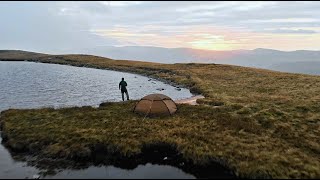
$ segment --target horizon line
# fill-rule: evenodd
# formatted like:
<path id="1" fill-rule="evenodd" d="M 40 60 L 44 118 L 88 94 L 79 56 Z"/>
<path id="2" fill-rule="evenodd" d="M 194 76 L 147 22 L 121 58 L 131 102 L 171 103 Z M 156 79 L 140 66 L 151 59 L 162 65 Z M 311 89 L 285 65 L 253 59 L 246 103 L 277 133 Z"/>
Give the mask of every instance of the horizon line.
<path id="1" fill-rule="evenodd" d="M 263 48 L 245 49 L 241 49 L 223 50 L 215 50 L 203 49 L 184 47 L 165 47 L 157 46 L 139 45 L 96 45 L 98 46 L 94 46 L 83 48 L 76 50 L 69 50 L 72 51 L 79 51 L 92 48 L 99 47 L 114 47 L 118 48 L 131 47 L 145 47 L 154 48 L 173 49 L 184 49 L 197 50 L 211 52 L 219 52 L 238 51 L 247 51 L 264 50 L 269 50 L 285 52 L 289 52 L 304 51 L 320 51 L 320 49 L 316 50 L 305 49 L 289 50 L 283 50 L 267 48 Z M 22 49 L 0 49 L 0 51 L 7 50 L 25 51 L 34 52 L 41 52 L 41 50 L 39 51 L 28 50 Z M 45 50 L 48 51 L 52 51 L 50 50 Z M 68 51 L 66 50 L 61 50 L 64 51 Z M 59 51 L 61 51 L 60 49 Z"/>

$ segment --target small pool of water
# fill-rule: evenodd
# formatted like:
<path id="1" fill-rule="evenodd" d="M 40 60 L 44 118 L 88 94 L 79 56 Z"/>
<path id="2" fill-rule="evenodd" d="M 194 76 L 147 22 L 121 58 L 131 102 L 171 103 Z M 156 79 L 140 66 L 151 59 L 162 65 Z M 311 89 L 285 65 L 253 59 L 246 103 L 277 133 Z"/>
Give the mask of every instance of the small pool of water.
<path id="1" fill-rule="evenodd" d="M 130 99 L 137 100 L 151 93 L 161 93 L 170 97 L 174 100 L 177 100 L 191 97 L 192 95 L 188 89 L 184 88 L 180 90 L 168 84 L 139 75 L 117 71 L 105 70 L 90 68 L 76 67 L 64 65 L 50 64 L 30 62 L 14 62 L 0 61 L 0 111 L 10 108 L 29 108 L 52 107 L 56 108 L 60 107 L 77 106 L 98 106 L 100 103 L 108 101 L 113 102 L 122 101 L 121 93 L 119 89 L 119 83 L 123 76 L 128 85 L 127 87 Z"/>
<path id="2" fill-rule="evenodd" d="M 33 167 L 29 166 L 28 167 L 26 162 L 19 162 L 14 160 L 11 156 L 8 150 L 1 144 L 0 145 L 0 178 L 3 179 L 13 179 L 28 178 L 32 178 L 34 174 L 40 173 L 39 172 L 39 170 Z M 1 143 L 2 139 L 0 136 L 0 141 Z"/>
<path id="3" fill-rule="evenodd" d="M 127 170 L 119 168 L 112 166 L 90 167 L 84 170 L 65 170 L 56 174 L 52 176 L 46 176 L 45 179 L 60 179 L 68 177 L 74 179 L 87 179 L 91 178 L 98 179 L 106 179 L 110 178 L 115 179 L 169 179 L 196 179 L 192 174 L 188 174 L 177 168 L 172 166 L 164 165 L 157 165 L 148 163 L 145 165 L 139 165 L 135 169 L 131 170 Z"/>
<path id="4" fill-rule="evenodd" d="M 53 175 L 46 175 L 44 176 L 40 175 L 40 170 L 32 166 L 28 166 L 26 162 L 15 161 L 11 156 L 8 150 L 2 145 L 0 145 L 0 179 L 21 179 L 26 178 L 31 179 L 35 178 L 44 179 L 103 179 L 196 179 L 196 177 L 177 168 L 172 166 L 166 165 L 162 165 L 152 164 L 148 163 L 144 165 L 139 165 L 135 168 L 130 170 L 120 168 L 112 166 L 91 166 L 87 168 L 83 169 L 67 169 L 60 171 Z M 0 142 L 3 140 L 0 136 Z"/>
<path id="5" fill-rule="evenodd" d="M 191 97 L 192 95 L 188 89 L 182 88 L 179 90 L 172 86 L 140 75 L 115 71 L 104 70 L 89 68 L 75 67 L 63 65 L 49 64 L 29 62 L 0 62 L 0 111 L 12 108 L 30 108 L 53 107 L 55 108 L 73 106 L 98 106 L 100 103 L 108 101 L 114 102 L 122 100 L 118 86 L 122 76 L 128 84 L 128 90 L 130 99 L 139 99 L 148 94 L 155 93 L 161 93 L 170 97 L 174 100 L 177 100 Z M 110 166 L 102 166 L 98 167 L 92 166 L 86 169 L 80 170 L 64 170 L 52 176 L 48 175 L 40 178 L 143 178 L 176 178 L 191 179 L 196 178 L 192 175 L 188 174 L 177 168 L 172 166 L 162 165 L 147 164 L 141 165 L 132 170 L 127 170 Z M 39 173 L 39 169 L 29 166 L 24 162 L 18 162 L 13 159 L 7 149 L 0 143 L 0 178 L 32 178 Z M 0 136 L 0 142 L 2 141 Z"/>

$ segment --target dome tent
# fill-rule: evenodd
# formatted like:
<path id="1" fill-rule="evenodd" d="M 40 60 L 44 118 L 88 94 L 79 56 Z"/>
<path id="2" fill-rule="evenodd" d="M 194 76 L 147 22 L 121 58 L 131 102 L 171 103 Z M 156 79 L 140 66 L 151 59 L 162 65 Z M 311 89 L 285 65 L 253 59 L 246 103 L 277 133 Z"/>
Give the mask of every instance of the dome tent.
<path id="1" fill-rule="evenodd" d="M 134 108 L 134 112 L 148 116 L 162 116 L 171 115 L 175 113 L 177 109 L 177 107 L 174 101 L 169 97 L 165 95 L 161 94 L 151 94 L 144 97 L 138 102 Z"/>

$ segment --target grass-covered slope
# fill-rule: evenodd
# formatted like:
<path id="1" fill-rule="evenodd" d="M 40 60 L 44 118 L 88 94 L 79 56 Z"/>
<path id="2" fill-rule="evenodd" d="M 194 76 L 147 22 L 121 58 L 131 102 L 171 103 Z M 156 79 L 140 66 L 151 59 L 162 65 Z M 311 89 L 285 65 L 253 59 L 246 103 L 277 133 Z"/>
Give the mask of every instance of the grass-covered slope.
<path id="1" fill-rule="evenodd" d="M 122 103 L 112 103 L 107 106 L 96 109 L 86 107 L 80 108 L 66 108 L 58 110 L 49 109 L 31 110 L 11 110 L 1 113 L 1 122 L 9 147 L 27 150 L 36 149 L 39 154 L 57 157 L 75 156 L 79 149 L 85 154 L 90 154 L 94 145 L 101 143 L 128 156 L 139 152 L 143 144 L 158 142 L 172 144 L 183 154 L 184 158 L 191 160 L 199 164 L 207 163 L 214 159 L 221 159 L 241 177 L 305 178 L 320 178 L 320 76 L 284 73 L 259 69 L 227 65 L 209 64 L 160 64 L 132 61 L 122 61 L 87 55 L 60 55 L 58 56 L 46 56 L 30 59 L 35 61 L 110 69 L 132 72 L 151 76 L 187 86 L 194 92 L 202 93 L 207 98 L 198 100 L 201 106 L 180 105 L 178 113 L 174 116 L 169 118 L 151 120 L 142 118 L 132 113 L 134 102 Z"/>
<path id="2" fill-rule="evenodd" d="M 0 58 L 3 60 L 25 60 L 39 57 L 43 56 L 47 56 L 47 54 L 38 53 L 25 51 L 19 50 L 0 50 Z"/>

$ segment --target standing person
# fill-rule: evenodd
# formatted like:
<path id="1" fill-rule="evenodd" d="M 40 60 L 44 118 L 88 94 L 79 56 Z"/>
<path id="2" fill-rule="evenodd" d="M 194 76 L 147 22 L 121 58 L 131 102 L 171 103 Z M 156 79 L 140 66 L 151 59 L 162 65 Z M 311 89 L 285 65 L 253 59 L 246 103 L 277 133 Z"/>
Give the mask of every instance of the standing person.
<path id="1" fill-rule="evenodd" d="M 129 97 L 128 92 L 126 88 L 127 85 L 126 80 L 125 82 L 123 77 L 122 80 L 119 84 L 119 91 L 121 88 L 122 98 L 123 102 L 124 100 L 124 93 L 126 93 L 127 100 L 129 100 Z"/>

